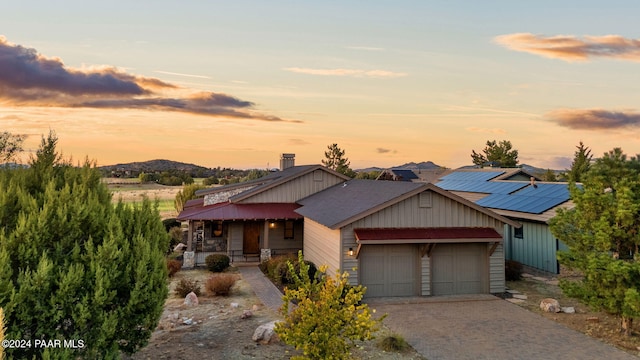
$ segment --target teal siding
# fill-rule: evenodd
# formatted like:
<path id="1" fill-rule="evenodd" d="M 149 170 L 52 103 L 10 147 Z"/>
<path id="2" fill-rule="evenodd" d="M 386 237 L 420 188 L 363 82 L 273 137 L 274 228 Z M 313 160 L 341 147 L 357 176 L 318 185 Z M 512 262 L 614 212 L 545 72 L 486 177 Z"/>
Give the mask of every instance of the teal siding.
<path id="1" fill-rule="evenodd" d="M 515 238 L 513 230 L 505 228 L 507 241 L 505 253 L 507 259 L 514 260 L 531 267 L 541 270 L 553 273 L 558 273 L 557 259 L 556 255 L 557 243 L 547 224 L 530 222 L 519 220 L 523 225 L 523 238 Z M 565 248 L 564 244 L 560 244 L 561 249 Z"/>

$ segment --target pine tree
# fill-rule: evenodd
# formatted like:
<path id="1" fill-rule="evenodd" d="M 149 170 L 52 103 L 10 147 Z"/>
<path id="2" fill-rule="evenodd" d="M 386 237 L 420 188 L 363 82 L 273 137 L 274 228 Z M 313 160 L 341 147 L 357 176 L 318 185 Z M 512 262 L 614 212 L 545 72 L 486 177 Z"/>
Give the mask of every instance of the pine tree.
<path id="1" fill-rule="evenodd" d="M 507 168 L 516 167 L 518 163 L 518 150 L 512 148 L 511 142 L 507 140 L 503 140 L 498 143 L 495 139 L 491 141 L 487 141 L 482 153 L 478 153 L 473 150 L 471 156 L 474 164 L 482 167 L 489 163 L 494 164 L 494 166 Z"/>
<path id="2" fill-rule="evenodd" d="M 335 143 L 328 146 L 328 150 L 324 154 L 326 158 L 322 160 L 322 164 L 326 167 L 353 178 L 357 175 L 350 167 L 350 162 L 345 156 L 346 151 L 342 149 Z"/>
<path id="3" fill-rule="evenodd" d="M 591 165 L 592 156 L 591 151 L 581 140 L 579 144 L 580 145 L 576 146 L 577 150 L 574 154 L 574 159 L 571 165 L 571 169 L 568 171 L 568 175 L 569 181 L 577 182 L 581 182 L 584 175 L 589 169 Z"/>
<path id="4" fill-rule="evenodd" d="M 111 205 L 111 195 L 100 179 L 100 172 L 87 160 L 82 167 L 74 167 L 62 161 L 56 150 L 57 137 L 51 132 L 43 141 L 29 169 L 4 170 L 0 172 L 0 246 L 0 305 L 5 311 L 6 337 L 16 339 L 40 339 L 82 342 L 82 348 L 8 349 L 8 358 L 49 358 L 53 359 L 80 358 L 106 359 L 119 358 L 121 352 L 132 353 L 146 344 L 160 317 L 168 291 L 166 286 L 167 274 L 163 254 L 168 245 L 167 235 L 158 213 L 158 204 L 147 199 L 133 207 L 120 203 L 115 206 Z"/>

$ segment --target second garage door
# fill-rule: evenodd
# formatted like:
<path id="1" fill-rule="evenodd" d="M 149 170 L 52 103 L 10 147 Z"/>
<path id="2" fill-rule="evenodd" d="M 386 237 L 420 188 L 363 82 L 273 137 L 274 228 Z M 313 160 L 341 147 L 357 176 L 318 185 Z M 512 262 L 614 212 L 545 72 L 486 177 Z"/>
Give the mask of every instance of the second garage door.
<path id="1" fill-rule="evenodd" d="M 432 295 L 450 295 L 465 294 L 488 293 L 488 265 L 486 257 L 486 244 L 470 243 L 472 244 L 437 244 L 435 247 L 431 257 L 432 281 L 431 287 L 432 291 Z"/>
<path id="2" fill-rule="evenodd" d="M 412 296 L 417 295 L 417 253 L 414 245 L 366 245 L 362 247 L 360 254 L 360 268 L 361 284 L 367 287 L 365 297 Z"/>

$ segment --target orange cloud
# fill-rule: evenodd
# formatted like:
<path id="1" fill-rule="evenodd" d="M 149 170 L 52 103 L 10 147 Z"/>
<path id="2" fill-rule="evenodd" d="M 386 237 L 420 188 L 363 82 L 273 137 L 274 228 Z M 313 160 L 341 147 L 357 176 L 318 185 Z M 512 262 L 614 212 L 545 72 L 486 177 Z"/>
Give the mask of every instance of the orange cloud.
<path id="1" fill-rule="evenodd" d="M 45 57 L 33 49 L 10 43 L 4 37 L 0 37 L 0 100 L 0 104 L 19 106 L 39 106 L 67 108 L 110 108 L 173 111 L 219 117 L 273 121 L 301 122 L 296 120 L 286 120 L 275 116 L 258 113 L 252 110 L 255 104 L 223 93 L 201 92 L 186 96 L 174 97 L 166 96 L 166 92 L 174 91 L 179 87 L 158 79 L 130 74 L 112 67 L 97 67 L 85 69 L 74 69 L 66 67 L 61 59 Z"/>
<path id="2" fill-rule="evenodd" d="M 569 35 L 545 36 L 528 33 L 516 33 L 498 36 L 494 39 L 497 43 L 512 50 L 525 52 L 549 58 L 559 59 L 570 62 L 575 61 L 586 61 L 592 58 L 602 57 L 623 60 L 636 61 L 640 61 L 640 39 L 628 39 L 618 35 L 592 36 L 586 36 L 579 38 L 575 36 Z"/>
<path id="3" fill-rule="evenodd" d="M 600 109 L 558 109 L 548 113 L 544 116 L 561 126 L 573 129 L 584 130 L 602 130 L 622 128 L 633 128 L 640 127 L 640 113 L 633 111 L 611 111 Z"/>

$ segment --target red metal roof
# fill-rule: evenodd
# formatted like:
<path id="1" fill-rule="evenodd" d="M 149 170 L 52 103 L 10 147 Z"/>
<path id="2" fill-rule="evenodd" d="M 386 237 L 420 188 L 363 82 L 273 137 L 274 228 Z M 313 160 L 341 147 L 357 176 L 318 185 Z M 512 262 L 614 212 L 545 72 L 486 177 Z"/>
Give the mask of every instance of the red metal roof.
<path id="1" fill-rule="evenodd" d="M 502 240 L 502 236 L 493 228 L 479 227 L 436 227 L 434 228 L 384 228 L 354 229 L 356 240 L 369 242 L 395 240 L 399 241 L 406 240 L 422 240 L 423 243 L 434 242 L 438 242 L 438 240 L 453 239 L 465 239 L 468 241 L 472 239 L 482 243 L 488 240 Z"/>
<path id="2" fill-rule="evenodd" d="M 197 208 L 190 208 L 183 211 L 177 218 L 179 220 L 246 220 L 269 219 L 302 219 L 303 216 L 293 211 L 301 206 L 294 203 L 270 203 L 248 204 L 235 204 L 226 202 Z"/>

